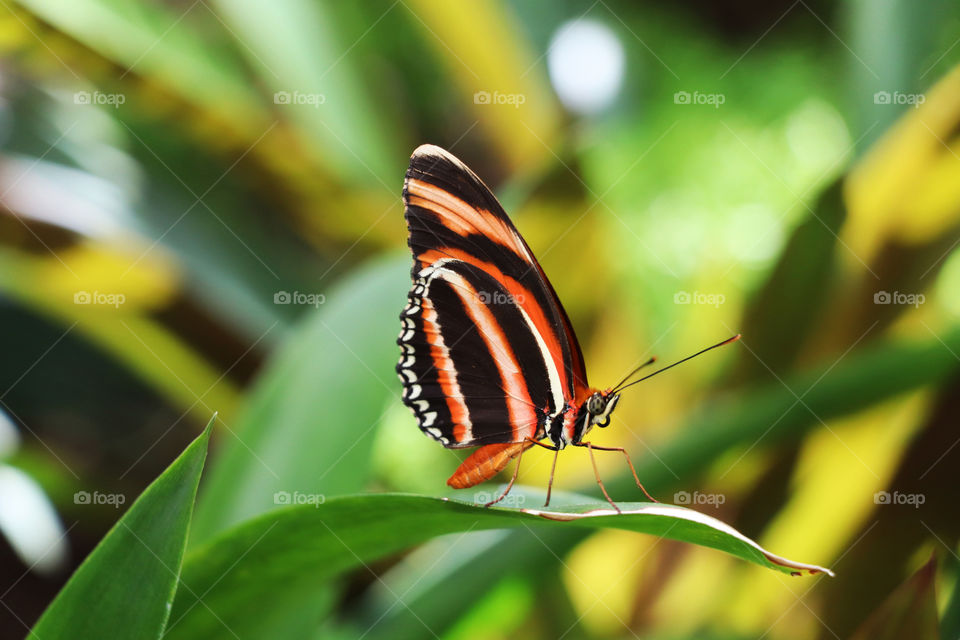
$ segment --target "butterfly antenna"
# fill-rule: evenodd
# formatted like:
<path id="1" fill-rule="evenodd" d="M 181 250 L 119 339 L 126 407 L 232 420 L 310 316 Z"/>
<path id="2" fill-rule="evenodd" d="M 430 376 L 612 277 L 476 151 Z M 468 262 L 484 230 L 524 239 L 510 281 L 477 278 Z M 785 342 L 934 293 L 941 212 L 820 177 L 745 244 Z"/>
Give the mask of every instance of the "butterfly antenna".
<path id="1" fill-rule="evenodd" d="M 652 364 L 657 360 L 657 356 L 652 356 L 649 360 L 634 369 L 629 373 L 613 388 L 613 392 L 620 388 L 623 384 L 639 371 Z"/>
<path id="2" fill-rule="evenodd" d="M 741 333 L 736 335 L 723 341 L 706 348 L 694 354 L 680 360 L 672 364 L 662 368 L 639 379 L 622 386 L 618 386 L 615 390 L 617 392 L 650 378 L 676 366 L 714 349 L 736 341 L 741 338 Z"/>

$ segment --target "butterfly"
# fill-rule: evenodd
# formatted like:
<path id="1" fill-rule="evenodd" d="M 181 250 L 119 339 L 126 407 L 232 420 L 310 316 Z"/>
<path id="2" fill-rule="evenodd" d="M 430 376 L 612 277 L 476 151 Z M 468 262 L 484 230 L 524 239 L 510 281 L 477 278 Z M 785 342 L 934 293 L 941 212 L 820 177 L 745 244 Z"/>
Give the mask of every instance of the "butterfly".
<path id="1" fill-rule="evenodd" d="M 693 357 L 739 338 L 735 336 L 627 385 L 633 375 L 656 360 L 652 358 L 626 376 L 618 385 L 601 390 L 588 385 L 582 351 L 568 316 L 546 274 L 492 192 L 471 169 L 447 151 L 433 145 L 422 145 L 413 152 L 403 188 L 409 247 L 414 257 L 407 303 L 401 313 L 400 356 L 396 369 L 403 386 L 402 398 L 425 434 L 451 449 L 478 447 L 447 480 L 449 487 L 469 488 L 493 477 L 517 457 L 516 469 L 504 492 L 485 506 L 497 503 L 509 493 L 517 477 L 523 452 L 535 445 L 555 452 L 545 503 L 549 505 L 558 452 L 568 446 L 587 448 L 603 497 L 619 512 L 600 478 L 593 455 L 594 450 L 622 452 L 638 486 L 650 500 L 624 447 L 600 447 L 585 439 L 593 427 L 608 427 L 622 390 Z"/>

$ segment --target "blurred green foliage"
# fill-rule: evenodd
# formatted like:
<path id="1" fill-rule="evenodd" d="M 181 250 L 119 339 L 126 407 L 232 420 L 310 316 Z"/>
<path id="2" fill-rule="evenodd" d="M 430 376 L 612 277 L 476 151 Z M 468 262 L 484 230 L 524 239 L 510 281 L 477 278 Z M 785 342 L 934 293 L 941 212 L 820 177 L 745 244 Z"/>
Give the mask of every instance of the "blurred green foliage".
<path id="1" fill-rule="evenodd" d="M 399 401 L 394 342 L 408 281 L 400 189 L 409 151 L 425 141 L 453 150 L 493 187 L 550 276 L 579 333 L 592 383 L 605 386 L 654 352 L 669 361 L 740 330 L 744 341 L 633 389 L 596 442 L 628 448 L 646 485 L 664 500 L 711 498 L 691 506 L 731 523 L 774 551 L 834 568 L 837 578 L 790 579 L 709 551 L 647 536 L 559 527 L 458 533 L 408 548 L 431 534 L 337 565 L 322 576 L 299 575 L 303 589 L 259 614 L 257 632 L 272 637 L 721 637 L 828 638 L 901 628 L 905 605 L 921 613 L 923 637 L 959 628 L 957 446 L 960 286 L 960 9 L 948 2 L 697 2 L 673 6 L 602 2 L 388 0 L 350 3 L 315 0 L 187 2 L 22 0 L 0 6 L 0 409 L 14 427 L 0 433 L 1 464 L 38 484 L 56 509 L 73 557 L 45 575 L 13 537 L 1 546 L 0 628 L 24 636 L 84 558 L 113 526 L 134 518 L 169 476 L 160 474 L 219 410 L 190 533 L 190 559 L 280 516 L 278 496 L 402 492 L 457 497 L 443 483 L 460 458 L 421 435 Z M 584 70 L 555 66 L 563 26 L 580 19 L 602 26 L 623 49 L 623 71 L 613 100 L 590 112 L 562 100 L 565 72 L 584 87 L 614 67 L 583 49 Z M 596 494 L 587 457 L 568 451 L 558 463 L 558 487 Z M 598 460 L 616 498 L 636 497 L 620 458 Z M 40 541 L 39 512 L 5 497 L 0 520 L 9 513 Z M 236 590 L 290 568 L 267 562 L 224 579 Z M 529 454 L 520 482 L 545 485 L 550 456 Z M 174 545 L 186 534 L 179 517 L 141 529 Z M 77 493 L 126 497 L 127 504 L 161 476 L 128 511 L 76 499 Z M 214 625 L 197 633 L 232 637 L 200 603 L 192 611 Z M 180 590 L 170 606 L 181 613 L 199 595 Z M 226 545 L 218 567 L 241 561 L 246 552 Z M 483 92 L 522 100 L 486 103 Z M 49 611 L 68 606 L 69 586 Z"/>

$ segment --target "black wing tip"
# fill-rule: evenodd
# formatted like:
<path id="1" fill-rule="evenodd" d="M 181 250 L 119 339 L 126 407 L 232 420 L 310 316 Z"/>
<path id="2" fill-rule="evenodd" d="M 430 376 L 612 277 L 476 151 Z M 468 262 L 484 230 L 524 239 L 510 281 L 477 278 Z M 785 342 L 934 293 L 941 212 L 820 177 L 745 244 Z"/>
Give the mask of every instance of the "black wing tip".
<path id="1" fill-rule="evenodd" d="M 422 144 L 415 149 L 410 159 L 410 169 L 408 175 L 412 172 L 428 175 L 442 167 L 451 165 L 457 170 L 477 179 L 474 173 L 465 163 L 448 151 L 439 146 L 431 144 Z"/>
<path id="2" fill-rule="evenodd" d="M 431 144 L 422 144 L 416 148 L 411 156 L 409 167 L 406 174 L 404 191 L 406 196 L 407 184 L 411 179 L 422 180 L 440 187 L 454 194 L 474 206 L 506 215 L 490 189 L 468 165 L 448 151 L 439 146 Z"/>
<path id="3" fill-rule="evenodd" d="M 445 159 L 451 160 L 459 163 L 460 161 L 448 151 L 437 145 L 426 143 L 417 147 L 413 152 L 411 156 L 411 160 L 424 157 L 441 157 Z"/>

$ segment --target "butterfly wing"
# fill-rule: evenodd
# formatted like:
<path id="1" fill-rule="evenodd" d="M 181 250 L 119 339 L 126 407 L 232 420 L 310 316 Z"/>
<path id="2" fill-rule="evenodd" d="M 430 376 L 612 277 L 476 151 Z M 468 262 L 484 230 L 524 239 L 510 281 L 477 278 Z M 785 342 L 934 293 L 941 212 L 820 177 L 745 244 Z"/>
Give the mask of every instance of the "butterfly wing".
<path id="1" fill-rule="evenodd" d="M 422 430 L 448 447 L 464 447 L 538 439 L 563 420 L 566 408 L 587 384 L 581 351 L 564 309 L 538 263 L 490 190 L 467 166 L 441 148 L 424 144 L 413 153 L 404 186 L 405 215 L 409 231 L 408 243 L 414 255 L 413 284 L 401 316 L 402 328 L 398 341 L 402 352 L 397 369 L 404 386 L 403 400 L 412 410 Z"/>

